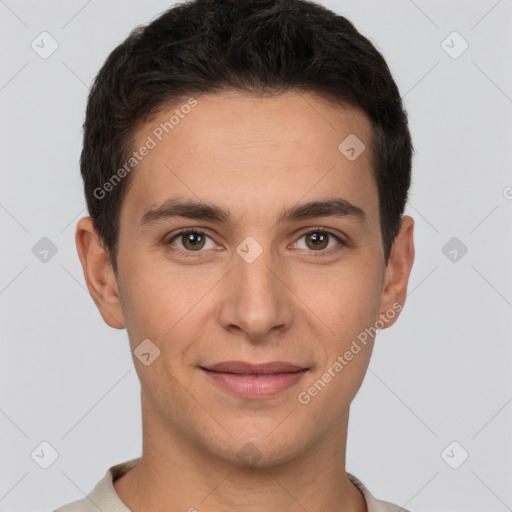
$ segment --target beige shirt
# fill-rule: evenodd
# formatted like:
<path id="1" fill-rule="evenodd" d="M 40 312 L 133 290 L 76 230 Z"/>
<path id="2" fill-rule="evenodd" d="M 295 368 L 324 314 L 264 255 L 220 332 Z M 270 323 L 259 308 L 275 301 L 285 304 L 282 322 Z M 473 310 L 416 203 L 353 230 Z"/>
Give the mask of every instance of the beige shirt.
<path id="1" fill-rule="evenodd" d="M 113 481 L 120 477 L 134 467 L 140 459 L 136 458 L 116 465 L 110 468 L 86 498 L 70 503 L 54 511 L 55 512 L 98 512 L 99 509 L 103 512 L 130 512 L 130 509 L 122 502 L 113 485 Z M 385 501 L 377 500 L 356 477 L 347 472 L 347 477 L 360 489 L 366 501 L 368 512 L 409 512 L 403 508 Z"/>

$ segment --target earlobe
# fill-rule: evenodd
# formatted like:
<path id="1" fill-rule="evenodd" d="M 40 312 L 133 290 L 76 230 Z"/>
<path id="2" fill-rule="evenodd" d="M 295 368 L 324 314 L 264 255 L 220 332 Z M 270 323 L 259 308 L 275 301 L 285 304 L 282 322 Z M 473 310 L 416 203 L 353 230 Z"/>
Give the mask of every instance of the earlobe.
<path id="1" fill-rule="evenodd" d="M 104 321 L 113 328 L 122 329 L 126 326 L 121 306 L 117 284 L 108 255 L 95 228 L 91 217 L 84 217 L 78 222 L 75 235 L 75 241 L 78 254 L 82 267 L 87 287 Z"/>
<path id="2" fill-rule="evenodd" d="M 409 216 L 403 216 L 401 222 L 401 228 L 394 242 L 386 269 L 382 295 L 381 299 L 380 318 L 384 323 L 386 328 L 394 324 L 406 300 L 408 282 L 414 259 L 415 253 L 413 237 L 414 225 L 414 219 Z"/>

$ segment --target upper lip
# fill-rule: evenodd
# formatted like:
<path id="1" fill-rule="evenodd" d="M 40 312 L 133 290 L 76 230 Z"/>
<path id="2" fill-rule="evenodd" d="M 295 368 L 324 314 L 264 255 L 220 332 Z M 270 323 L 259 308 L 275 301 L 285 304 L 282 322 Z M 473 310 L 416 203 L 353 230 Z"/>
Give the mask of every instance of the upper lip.
<path id="1" fill-rule="evenodd" d="M 259 364 L 254 364 L 241 361 L 228 361 L 207 366 L 202 368 L 207 370 L 226 373 L 241 374 L 247 375 L 254 374 L 258 374 L 289 373 L 308 369 L 303 367 L 280 361 L 271 362 Z"/>

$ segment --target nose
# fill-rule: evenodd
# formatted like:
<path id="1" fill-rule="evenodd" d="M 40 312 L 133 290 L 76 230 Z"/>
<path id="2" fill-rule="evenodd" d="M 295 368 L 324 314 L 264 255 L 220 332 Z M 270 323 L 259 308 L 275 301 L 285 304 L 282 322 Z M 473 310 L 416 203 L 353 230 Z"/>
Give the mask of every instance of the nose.
<path id="1" fill-rule="evenodd" d="M 251 341 L 260 343 L 264 340 L 274 340 L 291 327 L 293 319 L 293 294 L 286 282 L 285 267 L 279 263 L 279 258 L 267 247 L 254 261 L 245 259 L 237 253 L 233 255 L 233 265 L 223 281 L 223 288 L 222 297 L 217 312 L 219 322 L 222 328 L 233 333 L 243 333 Z"/>

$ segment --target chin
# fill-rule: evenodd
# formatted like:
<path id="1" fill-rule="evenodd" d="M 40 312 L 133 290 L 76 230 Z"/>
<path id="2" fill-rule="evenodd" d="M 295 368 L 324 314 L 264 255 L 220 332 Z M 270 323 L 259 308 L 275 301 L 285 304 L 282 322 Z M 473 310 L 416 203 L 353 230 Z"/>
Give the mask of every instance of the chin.
<path id="1" fill-rule="evenodd" d="M 248 429 L 250 434 L 244 436 L 233 434 L 233 438 L 227 434 L 213 443 L 210 437 L 207 448 L 213 455 L 226 461 L 243 467 L 258 468 L 268 468 L 285 464 L 296 458 L 301 452 L 301 444 L 295 433 L 285 428 L 276 427 L 282 419 L 277 422 L 274 422 L 272 428 Z M 304 439 L 304 445 L 309 444 Z"/>

